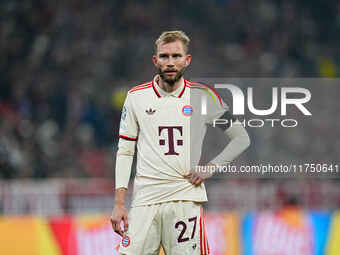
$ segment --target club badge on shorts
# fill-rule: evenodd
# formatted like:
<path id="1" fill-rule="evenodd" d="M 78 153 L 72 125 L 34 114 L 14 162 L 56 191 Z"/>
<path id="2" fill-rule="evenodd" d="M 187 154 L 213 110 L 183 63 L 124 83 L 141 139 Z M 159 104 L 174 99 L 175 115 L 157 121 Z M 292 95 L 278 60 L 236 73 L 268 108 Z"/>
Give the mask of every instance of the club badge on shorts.
<path id="1" fill-rule="evenodd" d="M 123 247 L 128 247 L 130 244 L 130 240 L 129 236 L 125 235 L 124 237 L 123 235 L 122 241 L 123 242 L 121 242 Z"/>
<path id="2" fill-rule="evenodd" d="M 193 110 L 192 106 L 188 105 L 184 105 L 186 106 L 183 106 L 182 111 L 183 115 L 187 116 L 191 116 L 193 112 Z"/>

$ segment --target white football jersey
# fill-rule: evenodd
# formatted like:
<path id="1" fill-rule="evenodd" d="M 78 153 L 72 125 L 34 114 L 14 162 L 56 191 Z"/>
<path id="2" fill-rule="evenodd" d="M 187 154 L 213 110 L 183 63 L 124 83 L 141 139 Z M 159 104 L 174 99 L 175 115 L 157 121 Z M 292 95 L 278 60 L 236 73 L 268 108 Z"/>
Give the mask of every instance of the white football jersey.
<path id="1" fill-rule="evenodd" d="M 228 108 L 218 95 L 215 90 L 207 86 L 182 79 L 182 85 L 175 91 L 169 94 L 159 87 L 157 82 L 160 77 L 156 76 L 153 81 L 134 87 L 129 91 L 123 107 L 119 134 L 121 139 L 137 141 L 137 164 L 132 203 L 131 207 L 178 200 L 186 200 L 200 202 L 207 201 L 206 191 L 203 183 L 199 186 L 194 186 L 184 177 L 200 160 L 201 149 L 207 125 L 226 112 Z M 202 106 L 202 101 L 207 102 Z"/>

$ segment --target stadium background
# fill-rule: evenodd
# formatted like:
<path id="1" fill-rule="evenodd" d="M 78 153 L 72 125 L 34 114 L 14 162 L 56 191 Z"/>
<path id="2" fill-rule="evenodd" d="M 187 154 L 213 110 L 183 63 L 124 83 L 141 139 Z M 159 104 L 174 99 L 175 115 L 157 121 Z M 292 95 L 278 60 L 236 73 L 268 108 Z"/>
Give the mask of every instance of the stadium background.
<path id="1" fill-rule="evenodd" d="M 115 248 L 119 238 L 112 233 L 107 221 L 113 205 L 114 173 L 114 161 L 121 107 L 128 88 L 151 79 L 155 70 L 151 61 L 154 41 L 163 30 L 182 29 L 192 38 L 191 50 L 193 61 L 185 77 L 309 77 L 336 78 L 339 72 L 340 4 L 336 1 L 301 1 L 237 0 L 187 1 L 90 1 L 86 0 L 52 1 L 33 1 L 3 0 L 0 7 L 0 85 L 0 219 L 1 254 L 116 254 Z M 216 178 L 208 181 L 207 228 L 213 254 L 281 254 L 340 254 L 340 245 L 340 187 L 338 179 L 288 178 L 279 179 L 237 178 L 226 179 Z M 332 92 L 329 99 L 334 105 L 323 116 L 319 125 L 312 126 L 298 137 L 290 138 L 279 132 L 263 137 L 249 129 L 253 142 L 250 149 L 238 161 L 246 164 L 265 154 L 273 158 L 323 159 L 335 163 L 339 158 L 340 143 L 338 137 L 340 122 L 336 120 L 331 128 L 324 128 L 323 123 L 333 121 L 332 116 L 338 116 L 338 94 Z"/>

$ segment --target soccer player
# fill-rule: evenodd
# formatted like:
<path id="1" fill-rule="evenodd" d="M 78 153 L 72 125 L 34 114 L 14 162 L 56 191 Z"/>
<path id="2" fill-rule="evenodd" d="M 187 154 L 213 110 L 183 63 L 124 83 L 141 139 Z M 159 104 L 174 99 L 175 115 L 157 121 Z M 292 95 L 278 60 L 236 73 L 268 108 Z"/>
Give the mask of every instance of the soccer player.
<path id="1" fill-rule="evenodd" d="M 205 187 L 203 182 L 212 175 L 212 171 L 198 171 L 194 166 L 198 164 L 207 124 L 211 124 L 215 118 L 233 118 L 229 112 L 227 107 L 214 89 L 183 79 L 184 70 L 189 66 L 192 57 L 188 54 L 189 38 L 183 31 L 169 31 L 161 34 L 155 43 L 155 54 L 153 58 L 154 64 L 158 70 L 158 74 L 151 81 L 135 87 L 129 91 L 122 110 L 116 166 L 116 180 L 115 201 L 111 219 L 112 226 L 115 232 L 122 236 L 122 240 L 119 250 L 120 254 L 133 255 L 158 255 L 161 245 L 167 255 L 184 254 L 209 254 L 209 247 L 206 235 L 202 209 L 202 203 L 207 201 Z M 230 141 L 220 154 L 206 165 L 211 166 L 221 165 L 230 162 L 245 150 L 249 145 L 249 136 L 242 125 L 223 125 L 222 129 Z M 132 161 L 137 145 L 137 167 L 131 208 L 128 215 L 125 203 L 126 192 L 130 177 Z M 206 105 L 207 114 L 202 114 L 197 108 L 197 99 L 205 97 L 208 101 Z M 123 221 L 124 228 L 120 229 Z"/>

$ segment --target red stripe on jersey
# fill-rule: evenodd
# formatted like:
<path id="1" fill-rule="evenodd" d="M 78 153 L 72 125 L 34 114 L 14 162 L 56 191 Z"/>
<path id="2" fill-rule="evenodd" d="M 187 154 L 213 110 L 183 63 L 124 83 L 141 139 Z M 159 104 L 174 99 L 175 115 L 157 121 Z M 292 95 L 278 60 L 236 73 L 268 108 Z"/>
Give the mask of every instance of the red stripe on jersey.
<path id="1" fill-rule="evenodd" d="M 133 89 L 141 87 L 148 85 L 151 85 L 152 81 L 150 81 L 145 83 L 144 83 L 136 86 L 131 89 Z"/>
<path id="2" fill-rule="evenodd" d="M 150 82 L 144 83 L 140 85 L 138 85 L 130 89 L 129 92 L 132 91 L 133 91 L 140 88 L 147 86 L 152 84 L 151 80 Z"/>
<path id="3" fill-rule="evenodd" d="M 204 216 L 203 219 L 203 235 L 204 249 L 204 255 L 208 254 L 207 253 L 207 249 L 206 242 L 207 244 L 206 239 L 205 227 L 204 220 Z"/>
<path id="4" fill-rule="evenodd" d="M 184 82 L 184 85 L 182 90 L 178 96 L 179 99 L 183 94 L 186 87 L 186 79 Z"/>
<path id="5" fill-rule="evenodd" d="M 126 140 L 135 141 L 138 139 L 136 138 L 130 137 L 119 134 L 119 137 Z"/>
<path id="6" fill-rule="evenodd" d="M 200 241 L 201 251 L 201 255 L 206 255 L 210 254 L 210 251 L 207 237 L 206 232 L 205 225 L 205 221 L 203 209 L 201 206 L 200 213 Z"/>
<path id="7" fill-rule="evenodd" d="M 151 85 L 152 81 L 145 83 L 135 86 L 130 89 L 131 90 L 142 87 L 149 85 Z"/>
<path id="8" fill-rule="evenodd" d="M 153 81 L 152 84 L 153 89 L 159 99 L 161 97 L 159 93 L 156 89 Z"/>
<path id="9" fill-rule="evenodd" d="M 203 243 L 202 240 L 203 242 L 202 235 L 202 217 L 200 217 L 200 249 L 201 255 L 204 255 L 203 250 Z"/>
<path id="10" fill-rule="evenodd" d="M 208 250 L 208 254 L 210 254 L 210 251 L 208 239 L 207 240 L 207 244 Z"/>
<path id="11" fill-rule="evenodd" d="M 196 83 L 194 82 L 188 81 L 189 87 L 191 86 L 193 88 L 206 88 L 212 90 L 214 94 L 215 94 L 219 101 L 221 105 L 223 105 L 221 97 L 219 95 L 215 89 L 209 85 L 205 84 Z"/>
<path id="12" fill-rule="evenodd" d="M 148 85 L 143 87 L 130 90 L 129 93 L 133 93 L 133 92 L 145 89 L 152 87 L 151 85 Z"/>
<path id="13" fill-rule="evenodd" d="M 205 218 L 203 218 L 204 233 L 205 247 L 206 254 L 209 254 L 210 253 L 209 248 L 209 247 L 206 231 L 205 222 Z"/>

